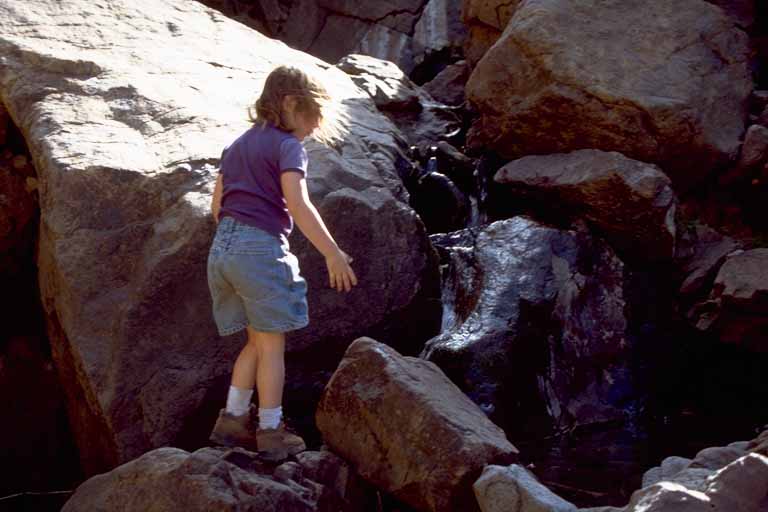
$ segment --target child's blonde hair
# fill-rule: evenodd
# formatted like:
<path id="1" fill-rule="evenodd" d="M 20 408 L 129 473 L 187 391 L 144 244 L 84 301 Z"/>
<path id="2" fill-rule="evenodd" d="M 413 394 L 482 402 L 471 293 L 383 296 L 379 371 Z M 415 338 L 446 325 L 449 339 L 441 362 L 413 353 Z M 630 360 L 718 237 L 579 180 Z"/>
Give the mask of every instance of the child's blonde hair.
<path id="1" fill-rule="evenodd" d="M 318 78 L 305 70 L 292 66 L 283 65 L 272 70 L 266 80 L 260 96 L 253 106 L 248 109 L 249 119 L 252 123 L 264 124 L 268 122 L 282 130 L 290 132 L 290 127 L 286 125 L 282 111 L 283 99 L 287 96 L 293 96 L 297 98 L 296 111 L 305 115 L 316 116 L 319 120 L 319 125 L 312 135 L 317 140 L 326 144 L 336 142 L 339 138 L 339 124 L 341 120 L 341 115 L 326 88 Z"/>

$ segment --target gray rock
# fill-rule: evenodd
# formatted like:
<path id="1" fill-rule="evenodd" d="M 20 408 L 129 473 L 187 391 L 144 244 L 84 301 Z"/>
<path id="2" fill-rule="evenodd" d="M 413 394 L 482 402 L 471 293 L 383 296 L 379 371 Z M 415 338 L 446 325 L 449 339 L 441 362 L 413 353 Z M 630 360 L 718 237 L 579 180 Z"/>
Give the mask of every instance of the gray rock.
<path id="1" fill-rule="evenodd" d="M 682 296 L 693 296 L 709 290 L 720 267 L 728 255 L 740 249 L 740 244 L 735 240 L 720 233 L 705 225 L 697 224 L 695 230 L 693 253 L 682 266 L 682 273 L 686 276 L 679 289 Z"/>
<path id="2" fill-rule="evenodd" d="M 390 118 L 403 133 L 410 145 L 440 140 L 458 129 L 460 125 L 459 119 L 451 107 L 438 103 L 409 79 L 394 63 L 363 55 L 349 55 L 341 60 L 337 66 L 350 75 L 353 81 L 370 95 L 377 107 Z"/>
<path id="3" fill-rule="evenodd" d="M 460 61 L 448 66 L 430 81 L 423 85 L 423 89 L 438 101 L 448 105 L 458 106 L 463 104 L 465 100 L 465 86 L 469 76 L 470 70 L 466 61 Z"/>
<path id="4" fill-rule="evenodd" d="M 641 487 L 647 487 L 665 480 L 667 480 L 688 467 L 691 461 L 692 460 L 676 456 L 672 456 L 664 459 L 660 466 L 652 468 L 643 475 Z"/>
<path id="5" fill-rule="evenodd" d="M 334 512 L 355 510 L 341 492 L 337 482 L 327 482 L 321 477 L 318 481 L 318 467 L 324 463 L 333 465 L 340 475 L 349 475 L 350 469 L 346 463 L 329 453 L 308 452 L 297 462 L 288 462 L 276 467 L 260 460 L 256 454 L 241 449 L 203 448 L 191 453 L 175 448 L 159 448 L 103 474 L 91 478 L 79 486 L 63 508 L 62 512 L 93 511 L 126 512 L 140 510 L 150 510 L 161 512 L 200 510 L 286 512 Z"/>
<path id="6" fill-rule="evenodd" d="M 365 479 L 418 510 L 437 511 L 461 510 L 466 511 L 478 510 L 471 486 L 486 464 L 507 464 L 516 460 L 517 450 L 506 438 L 502 430 L 488 420 L 480 409 L 465 396 L 434 364 L 417 358 L 403 357 L 389 347 L 368 338 L 360 338 L 349 347 L 341 363 L 328 384 L 318 407 L 316 419 L 318 428 L 328 446 L 351 463 Z"/>
<path id="7" fill-rule="evenodd" d="M 743 145 L 741 150 L 741 154 L 739 162 L 739 166 L 743 168 L 749 168 L 757 166 L 764 163 L 768 157 L 768 127 L 757 124 L 749 127 L 745 136 Z"/>
<path id="8" fill-rule="evenodd" d="M 744 456 L 732 462 L 710 477 L 706 494 L 710 497 L 715 509 L 723 511 L 756 512 L 764 512 L 768 507 L 768 457 L 753 453 Z"/>
<path id="9" fill-rule="evenodd" d="M 720 268 L 708 299 L 695 305 L 689 313 L 689 318 L 699 330 L 716 333 L 723 342 L 739 344 L 750 350 L 764 352 L 768 350 L 764 333 L 768 322 L 768 276 L 764 271 L 768 262 L 768 248 L 759 248 L 745 251 L 737 251 L 729 255 Z"/>
<path id="10" fill-rule="evenodd" d="M 195 2 L 112 1 L 108 8 L 82 0 L 32 0 L 5 5 L 0 12 L 0 95 L 24 135 L 37 166 L 40 199 L 39 278 L 53 354 L 68 400 L 69 415 L 87 475 L 104 471 L 156 447 L 172 444 L 181 436 L 206 436 L 211 425 L 191 421 L 200 411 L 213 384 L 226 380 L 242 339 L 220 340 L 213 325 L 204 264 L 214 227 L 208 208 L 221 149 L 248 126 L 245 109 L 259 93 L 266 75 L 275 65 L 287 62 L 317 70 L 348 114 L 344 137 L 332 149 L 310 141 L 309 192 L 339 243 L 354 257 L 361 283 L 351 294 L 330 293 L 320 257 L 297 231 L 290 240 L 310 284 L 311 325 L 289 337 L 288 350 L 301 351 L 319 343 L 340 353 L 352 338 L 374 326 L 386 326 L 393 312 L 402 312 L 425 287 L 425 276 L 438 272 L 422 223 L 407 205 L 408 196 L 394 169 L 404 144 L 394 127 L 342 71 L 267 38 Z"/>
<path id="11" fill-rule="evenodd" d="M 709 498 L 704 493 L 688 489 L 682 485 L 670 482 L 661 482 L 634 492 L 631 499 L 625 509 L 628 512 L 713 512 Z"/>
<path id="12" fill-rule="evenodd" d="M 585 148 L 619 151 L 633 159 L 657 164 L 682 188 L 704 178 L 714 168 L 735 158 L 744 129 L 747 100 L 752 90 L 747 36 L 716 6 L 697 0 L 665 0 L 654 3 L 654 15 L 649 17 L 646 2 L 639 0 L 605 3 L 594 0 L 575 2 L 568 0 L 536 0 L 521 2 L 500 39 L 476 66 L 467 84 L 467 98 L 482 116 L 471 128 L 468 140 L 471 147 L 493 149 L 508 159 L 530 154 L 560 153 Z"/>
<path id="13" fill-rule="evenodd" d="M 494 177 L 495 181 L 509 186 L 508 193 L 514 202 L 516 195 L 530 198 L 533 204 L 550 211 L 554 204 L 562 216 L 582 217 L 609 242 L 625 261 L 656 261 L 671 260 L 674 255 L 677 236 L 676 211 L 678 202 L 669 179 L 658 167 L 624 157 L 619 153 L 586 149 L 564 154 L 529 156 L 510 162 L 499 170 Z"/>
<path id="14" fill-rule="evenodd" d="M 531 473 L 521 466 L 513 465 L 506 467 L 490 465 L 485 467 L 481 476 L 473 485 L 474 491 L 482 512 L 577 512 L 576 507 L 553 493 L 538 481 Z"/>

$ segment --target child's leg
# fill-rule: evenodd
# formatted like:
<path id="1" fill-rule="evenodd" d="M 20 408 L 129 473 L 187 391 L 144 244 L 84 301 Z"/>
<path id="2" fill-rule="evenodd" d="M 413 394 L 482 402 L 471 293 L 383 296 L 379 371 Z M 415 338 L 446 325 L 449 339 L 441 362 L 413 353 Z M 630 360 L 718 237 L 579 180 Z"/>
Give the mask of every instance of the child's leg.
<path id="1" fill-rule="evenodd" d="M 255 382 L 258 392 L 260 428 L 276 428 L 282 418 L 282 410 L 281 406 L 285 372 L 284 359 L 285 338 L 283 333 L 259 332 L 248 326 L 247 330 L 248 340 L 238 357 L 233 368 L 232 381 L 228 397 L 226 410 L 232 414 L 239 415 L 247 413 Z"/>
<path id="2" fill-rule="evenodd" d="M 258 357 L 256 380 L 259 408 L 264 409 L 273 409 L 281 406 L 285 374 L 284 352 L 285 342 L 285 333 L 273 332 L 262 332 L 254 330 L 249 326 L 248 331 L 249 345 L 253 344 L 257 347 Z"/>

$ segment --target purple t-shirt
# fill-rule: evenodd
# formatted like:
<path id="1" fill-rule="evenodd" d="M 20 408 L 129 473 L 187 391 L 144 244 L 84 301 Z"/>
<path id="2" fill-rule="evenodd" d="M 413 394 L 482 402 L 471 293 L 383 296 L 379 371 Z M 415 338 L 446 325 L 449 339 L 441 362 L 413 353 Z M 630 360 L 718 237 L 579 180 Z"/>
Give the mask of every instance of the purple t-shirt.
<path id="1" fill-rule="evenodd" d="M 244 223 L 261 229 L 278 237 L 282 234 L 288 237 L 293 227 L 293 221 L 287 209 L 280 181 L 281 173 L 287 171 L 296 171 L 305 176 L 308 162 L 307 154 L 300 140 L 291 134 L 280 130 L 270 124 L 255 125 L 244 133 L 223 151 L 220 168 L 223 175 L 223 192 L 221 202 L 220 217 L 230 216 Z"/>

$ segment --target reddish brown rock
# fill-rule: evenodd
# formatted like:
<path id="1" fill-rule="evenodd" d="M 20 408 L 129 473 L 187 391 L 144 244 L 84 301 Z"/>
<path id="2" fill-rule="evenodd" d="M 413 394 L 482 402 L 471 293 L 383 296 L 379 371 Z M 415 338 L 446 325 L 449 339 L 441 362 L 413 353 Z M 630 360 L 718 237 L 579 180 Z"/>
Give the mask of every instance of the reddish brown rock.
<path id="1" fill-rule="evenodd" d="M 523 157 L 504 166 L 496 174 L 495 181 L 509 186 L 508 192 L 513 201 L 517 195 L 532 199 L 530 203 L 548 209 L 555 205 L 566 215 L 583 218 L 602 234 L 625 261 L 650 261 L 669 260 L 674 256 L 677 234 L 675 214 L 678 202 L 668 178 L 657 166 L 627 158 L 619 153 L 594 150 L 580 150 L 571 153 Z"/>
<path id="2" fill-rule="evenodd" d="M 459 390 L 433 363 L 412 357 L 403 357 L 389 347 L 368 338 L 360 338 L 351 345 L 327 386 L 318 408 L 317 425 L 328 445 L 351 463 L 364 478 L 419 510 L 433 511 L 478 510 L 471 486 L 485 465 L 516 460 L 517 451 L 499 428 L 488 420 L 482 411 Z"/>
<path id="3" fill-rule="evenodd" d="M 464 47 L 465 55 L 469 62 L 473 68 L 491 46 L 498 40 L 520 2 L 519 0 L 506 1 L 502 0 L 464 0 L 462 11 L 462 19 L 469 29 L 469 34 Z"/>
<path id="4" fill-rule="evenodd" d="M 736 156 L 744 128 L 748 98 L 753 86 L 748 64 L 749 49 L 747 36 L 717 6 L 696 0 L 662 0 L 654 3 L 653 15 L 649 15 L 647 3 L 640 0 L 616 2 L 556 0 L 530 0 L 520 4 L 500 39 L 476 66 L 467 84 L 467 99 L 481 114 L 469 133 L 470 147 L 492 149 L 510 159 L 529 154 L 549 154 L 588 148 L 619 151 L 633 159 L 658 164 L 679 186 L 688 186 L 706 176 L 708 172 Z"/>

